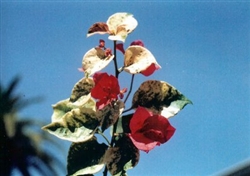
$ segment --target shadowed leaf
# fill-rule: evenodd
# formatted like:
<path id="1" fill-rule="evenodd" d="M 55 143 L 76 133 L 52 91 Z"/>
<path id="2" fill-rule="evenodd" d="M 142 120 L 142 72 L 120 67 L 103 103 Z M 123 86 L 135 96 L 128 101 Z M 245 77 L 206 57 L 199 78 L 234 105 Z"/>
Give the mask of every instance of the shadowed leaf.
<path id="1" fill-rule="evenodd" d="M 103 133 L 105 130 L 116 122 L 122 112 L 124 108 L 124 103 L 121 101 L 116 101 L 118 102 L 114 102 L 111 104 L 107 105 L 103 108 L 102 109 L 97 111 L 97 117 L 101 122 L 101 128 Z"/>
<path id="2" fill-rule="evenodd" d="M 107 167 L 109 171 L 112 175 L 124 175 L 126 172 L 126 170 L 131 169 L 134 167 L 135 167 L 139 160 L 139 151 L 134 145 L 128 136 L 124 135 L 125 136 L 120 137 L 116 143 L 114 147 L 110 148 L 106 151 L 104 160 L 107 165 Z"/>
<path id="3" fill-rule="evenodd" d="M 92 78 L 85 78 L 87 77 L 83 78 L 77 82 L 74 86 L 70 97 L 70 101 L 73 102 L 74 102 L 82 96 L 85 96 L 89 94 L 91 90 L 94 86 L 94 82 Z"/>
<path id="4" fill-rule="evenodd" d="M 95 137 L 85 142 L 76 143 L 72 143 L 70 147 L 68 155 L 67 164 L 68 175 L 78 175 L 93 174 L 99 171 L 103 168 L 104 164 L 103 159 L 105 152 L 108 148 L 106 144 L 103 143 L 101 144 L 98 143 Z"/>
<path id="5" fill-rule="evenodd" d="M 133 115 L 134 114 L 130 114 L 126 115 L 123 115 L 123 116 L 119 118 L 117 125 L 116 133 L 130 133 L 130 126 L 129 128 L 130 121 Z"/>
<path id="6" fill-rule="evenodd" d="M 175 115 L 188 104 L 192 104 L 193 103 L 189 100 L 175 88 L 166 82 L 154 80 L 149 80 L 142 83 L 139 88 L 135 93 L 133 97 L 132 106 L 133 108 L 137 108 L 139 106 L 145 107 L 151 110 L 152 112 L 156 114 L 160 114 L 165 117 L 167 118 L 171 117 Z"/>

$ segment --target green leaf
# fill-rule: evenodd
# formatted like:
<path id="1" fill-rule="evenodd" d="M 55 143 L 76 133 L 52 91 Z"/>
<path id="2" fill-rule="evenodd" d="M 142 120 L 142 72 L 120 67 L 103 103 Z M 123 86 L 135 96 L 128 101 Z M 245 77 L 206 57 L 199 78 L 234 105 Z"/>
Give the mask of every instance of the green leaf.
<path id="1" fill-rule="evenodd" d="M 132 14 L 126 13 L 116 13 L 114 14 L 108 18 L 107 23 L 109 30 L 110 34 L 109 39 L 112 40 L 118 40 L 124 42 L 127 36 L 127 34 L 131 33 L 137 26 L 138 24 L 137 20 L 134 18 Z"/>
<path id="2" fill-rule="evenodd" d="M 87 78 L 85 77 L 83 78 L 77 82 L 74 86 L 70 97 L 70 101 L 73 102 L 74 102 L 81 97 L 84 96 L 88 95 L 91 91 L 91 90 L 94 86 L 94 82 L 92 78 Z"/>
<path id="3" fill-rule="evenodd" d="M 115 55 L 107 56 L 105 55 L 105 51 L 100 48 L 96 47 L 91 49 L 83 56 L 82 65 L 83 71 L 84 71 L 86 75 L 90 76 L 96 72 L 102 70 L 104 68 L 113 60 L 114 56 Z"/>
<path id="4" fill-rule="evenodd" d="M 124 103 L 121 101 L 115 101 L 117 102 L 112 102 L 112 104 L 107 105 L 103 108 L 102 109 L 97 111 L 97 117 L 100 121 L 101 123 L 101 128 L 103 133 L 108 127 L 109 127 L 115 123 L 121 114 L 124 108 Z"/>
<path id="5" fill-rule="evenodd" d="M 109 33 L 108 25 L 106 23 L 102 22 L 98 22 L 94 24 L 89 28 L 87 36 L 88 37 L 95 34 L 105 34 Z"/>
<path id="6" fill-rule="evenodd" d="M 78 175 L 93 174 L 99 172 L 104 166 L 103 158 L 104 158 L 105 151 L 106 151 L 108 147 L 105 143 L 99 144 L 97 141 L 95 137 L 94 137 L 89 140 L 85 142 L 76 143 L 72 143 L 69 150 L 67 161 L 67 167 L 68 175 L 74 175 L 74 176 Z"/>
<path id="7" fill-rule="evenodd" d="M 136 109 L 139 105 L 140 106 L 150 109 L 153 113 L 160 114 L 165 117 L 167 118 L 171 117 L 175 115 L 188 104 L 192 104 L 193 103 L 189 100 L 181 93 L 175 88 L 166 82 L 154 80 L 149 80 L 142 83 L 139 88 L 135 93 L 133 97 L 132 103 L 132 107 Z"/>
<path id="8" fill-rule="evenodd" d="M 96 112 L 89 108 L 81 107 L 82 108 L 77 108 L 73 109 L 65 114 L 61 119 L 61 120 L 53 122 L 50 124 L 43 127 L 42 129 L 46 130 L 50 133 L 62 139 L 68 140 L 73 142 L 77 142 L 86 141 L 92 138 L 99 123 L 98 119 L 96 117 Z"/>
<path id="9" fill-rule="evenodd" d="M 152 64 L 158 65 L 156 66 L 160 68 L 161 68 L 159 64 L 157 62 L 155 58 L 151 52 L 145 48 L 141 46 L 136 45 L 132 45 L 126 49 L 124 56 L 124 70 L 129 73 L 134 74 L 135 74 L 139 73 L 145 70 Z"/>
<path id="10" fill-rule="evenodd" d="M 136 166 L 136 165 L 139 161 L 139 155 L 140 157 L 139 151 L 134 145 L 130 139 L 127 135 L 123 135 L 123 136 L 119 138 L 114 147 L 108 149 L 105 154 L 104 161 L 106 164 L 109 171 L 112 175 L 124 175 L 128 169 L 131 169 Z"/>

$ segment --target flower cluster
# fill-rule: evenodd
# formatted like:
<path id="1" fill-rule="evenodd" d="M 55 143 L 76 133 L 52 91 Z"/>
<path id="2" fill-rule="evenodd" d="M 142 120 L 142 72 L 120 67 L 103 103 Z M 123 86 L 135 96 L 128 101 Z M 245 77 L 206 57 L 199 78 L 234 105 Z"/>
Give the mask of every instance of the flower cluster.
<path id="1" fill-rule="evenodd" d="M 132 91 L 135 74 L 141 74 L 145 76 L 150 76 L 157 70 L 161 68 L 154 56 L 145 46 L 141 40 L 134 40 L 127 49 L 124 49 L 123 44 L 130 33 L 137 27 L 137 21 L 132 14 L 126 13 L 116 13 L 108 18 L 107 22 L 99 22 L 94 24 L 89 28 L 87 36 L 95 34 L 109 34 L 109 39 L 114 41 L 114 49 L 122 52 L 124 59 L 123 65 L 119 68 L 117 62 L 117 57 L 111 49 L 105 47 L 105 40 L 100 39 L 98 45 L 85 53 L 82 62 L 82 68 L 78 70 L 84 71 L 84 77 L 75 84 L 69 98 L 58 102 L 53 106 L 52 122 L 42 128 L 58 137 L 72 142 L 68 155 L 68 163 L 67 167 L 68 175 L 85 175 L 97 173 L 104 168 L 103 175 L 107 175 L 108 171 L 113 175 L 125 175 L 127 170 L 133 168 L 139 161 L 139 150 L 148 152 L 158 146 L 167 142 L 174 135 L 175 129 L 170 123 L 168 119 L 176 114 L 188 104 L 193 103 L 171 85 L 164 81 L 150 80 L 143 82 L 135 92 L 132 98 L 132 105 L 125 105 Z M 131 75 L 131 80 L 128 91 L 127 88 L 120 89 L 119 80 L 119 74 L 125 71 Z M 114 61 L 115 68 L 115 75 L 109 74 L 105 72 L 100 72 L 112 61 Z M 106 141 L 106 143 L 98 143 L 97 135 L 101 135 Z M 104 132 L 109 127 L 111 131 L 110 140 Z M 121 40 L 122 43 L 116 43 Z"/>

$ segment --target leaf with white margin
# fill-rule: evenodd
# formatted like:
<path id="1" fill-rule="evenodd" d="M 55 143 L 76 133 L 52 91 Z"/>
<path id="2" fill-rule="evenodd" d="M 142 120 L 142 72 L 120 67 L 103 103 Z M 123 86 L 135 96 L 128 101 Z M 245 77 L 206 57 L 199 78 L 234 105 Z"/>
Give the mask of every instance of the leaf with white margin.
<path id="1" fill-rule="evenodd" d="M 69 98 L 64 100 L 62 100 L 57 103 L 53 105 L 52 104 L 53 112 L 51 119 L 52 117 L 52 122 L 61 120 L 64 115 L 68 112 L 69 112 L 74 109 L 77 108 L 83 107 L 93 109 L 95 112 L 96 105 L 95 100 L 92 98 L 90 92 L 88 95 L 82 96 L 75 101 L 76 102 L 71 102 Z"/>
<path id="2" fill-rule="evenodd" d="M 155 58 L 151 52 L 145 48 L 141 46 L 137 45 L 132 45 L 126 49 L 124 56 L 124 70 L 132 74 L 136 74 L 146 70 L 149 67 L 153 64 L 155 64 L 159 70 L 161 67 L 157 62 Z"/>
<path id="3" fill-rule="evenodd" d="M 134 18 L 132 14 L 127 13 L 123 12 L 119 12 L 112 15 L 108 18 L 107 23 L 109 30 L 110 34 L 109 39 L 112 40 L 118 40 L 124 42 L 127 36 L 127 34 L 131 33 L 137 26 L 138 24 L 137 20 Z"/>
<path id="4" fill-rule="evenodd" d="M 175 115 L 188 104 L 192 104 L 192 102 L 188 99 L 174 87 L 166 82 L 162 81 L 153 80 L 149 80 L 142 83 L 139 88 L 135 93 L 133 97 L 132 103 L 132 107 L 136 109 L 139 105 L 140 106 L 144 107 L 156 114 L 160 114 L 163 116 L 167 118 L 171 117 Z"/>
<path id="5" fill-rule="evenodd" d="M 106 151 L 108 147 L 105 143 L 99 144 L 97 141 L 95 137 L 94 137 L 89 140 L 85 142 L 77 143 L 72 143 L 70 147 L 67 159 L 67 167 L 68 175 L 73 175 L 73 176 L 89 174 L 93 174 L 99 172 L 104 166 L 103 158 Z"/>
<path id="6" fill-rule="evenodd" d="M 96 130 L 99 125 L 99 121 L 96 117 L 96 112 L 89 108 L 82 107 L 84 108 L 77 108 L 73 109 L 65 114 L 60 121 L 56 121 L 51 123 L 51 124 L 45 126 L 41 129 L 45 130 L 59 138 L 74 142 L 79 142 L 86 141 L 93 137 Z"/>
<path id="7" fill-rule="evenodd" d="M 115 55 L 107 56 L 106 57 L 105 51 L 100 48 L 96 47 L 91 49 L 83 56 L 82 65 L 83 70 L 87 76 L 89 76 L 103 69 L 104 68 L 113 60 L 114 56 Z"/>
<path id="8" fill-rule="evenodd" d="M 70 97 L 70 101 L 73 102 L 74 102 L 82 96 L 84 96 L 88 95 L 91 91 L 91 90 L 94 86 L 94 82 L 92 78 L 88 77 L 89 78 L 85 77 L 84 77 L 75 84 L 72 90 L 71 96 Z"/>

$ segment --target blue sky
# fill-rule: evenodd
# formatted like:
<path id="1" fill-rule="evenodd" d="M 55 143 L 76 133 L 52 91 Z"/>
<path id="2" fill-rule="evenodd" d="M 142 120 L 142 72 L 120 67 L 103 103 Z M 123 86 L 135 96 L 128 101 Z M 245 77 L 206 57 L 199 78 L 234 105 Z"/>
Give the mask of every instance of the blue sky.
<path id="1" fill-rule="evenodd" d="M 106 39 L 106 45 L 112 47 L 112 42 L 107 40 L 107 35 L 96 35 L 86 38 L 87 29 L 94 23 L 101 21 L 106 22 L 109 16 L 117 12 L 127 12 L 132 13 L 138 22 L 137 28 L 127 39 L 125 44 L 126 48 L 134 40 L 139 39 L 143 40 L 145 45 L 153 54 L 162 68 L 149 77 L 135 76 L 134 91 L 144 81 L 148 79 L 163 80 L 173 85 L 192 101 L 194 105 L 189 105 L 176 116 L 170 120 L 172 125 L 176 128 L 176 132 L 169 142 L 156 148 L 148 153 L 141 152 L 141 158 L 139 164 L 133 169 L 128 171 L 128 175 L 210 175 L 222 170 L 250 157 L 250 138 L 249 134 L 250 128 L 250 43 L 250 2 L 216 2 L 189 2 L 185 1 L 177 2 L 156 2 L 152 1 L 142 2 L 103 2 L 66 2 L 52 1 L 34 2 L 30 1 L 22 2 L 9 2 L 1 1 L 1 81 L 5 86 L 15 75 L 21 75 L 22 80 L 18 89 L 26 99 L 35 96 L 44 96 L 44 102 L 31 106 L 21 112 L 22 116 L 34 117 L 49 123 L 52 112 L 51 105 L 60 100 L 68 98 L 74 85 L 84 75 L 76 69 L 81 67 L 82 57 L 88 50 L 97 45 L 100 38 Z M 120 75 L 121 87 L 128 87 L 130 77 L 126 72 Z M 113 74 L 113 63 L 104 70 Z M 63 142 L 67 151 L 70 142 Z M 122 64 L 122 55 L 118 54 L 119 63 Z M 64 158 L 66 162 L 67 153 Z"/>

